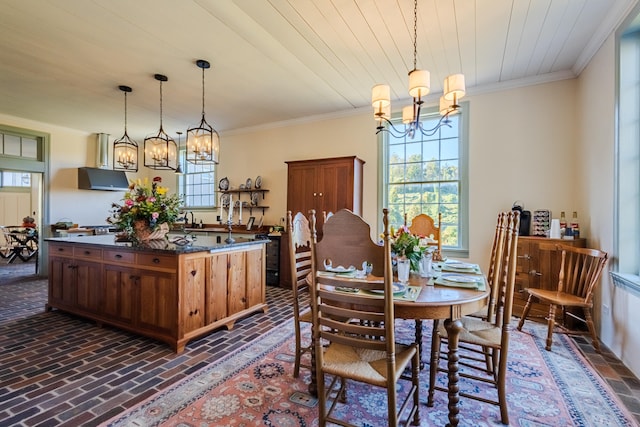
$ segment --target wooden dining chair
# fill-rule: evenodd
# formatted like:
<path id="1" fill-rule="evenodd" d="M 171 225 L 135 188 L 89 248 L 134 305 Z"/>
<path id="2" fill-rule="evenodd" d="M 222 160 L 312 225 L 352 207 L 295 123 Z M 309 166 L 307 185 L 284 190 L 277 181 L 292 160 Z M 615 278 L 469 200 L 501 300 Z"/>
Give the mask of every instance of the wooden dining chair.
<path id="1" fill-rule="evenodd" d="M 319 408 L 319 425 L 323 427 L 329 423 L 352 427 L 346 420 L 337 418 L 333 413 L 344 393 L 347 380 L 361 382 L 386 389 L 387 405 L 387 426 L 397 426 L 400 419 L 410 420 L 413 425 L 419 425 L 419 362 L 416 344 L 404 345 L 395 343 L 394 326 L 393 279 L 388 221 L 388 210 L 383 210 L 384 233 L 384 246 L 379 246 L 371 240 L 370 229 L 361 217 L 347 210 L 338 211 L 324 226 L 322 240 L 313 243 L 313 284 L 311 290 Z M 345 281 L 337 276 L 319 275 L 327 259 L 331 259 L 334 266 L 358 265 L 365 261 L 371 262 L 379 280 L 356 279 Z M 397 384 L 401 380 L 409 381 L 409 387 L 400 389 Z M 311 226 L 315 231 L 315 213 L 312 213 Z M 335 290 L 334 286 L 340 286 L 340 291 Z M 408 367 L 410 374 L 404 374 Z M 340 387 L 335 387 L 340 380 Z"/>
<path id="2" fill-rule="evenodd" d="M 470 314 L 469 316 L 481 318 L 481 319 L 491 321 L 495 315 L 496 297 L 500 283 L 500 277 L 503 258 L 502 254 L 505 241 L 504 237 L 507 230 L 510 210 L 507 212 L 499 212 L 497 218 L 495 231 L 492 243 L 491 255 L 486 277 L 490 293 L 486 306 L 481 310 L 475 313 Z"/>
<path id="3" fill-rule="evenodd" d="M 301 331 L 304 324 L 311 324 L 312 320 L 311 309 L 309 303 L 309 290 L 306 279 L 312 269 L 311 246 L 312 238 L 308 219 L 302 213 L 298 212 L 292 218 L 292 211 L 287 211 L 287 227 L 289 239 L 289 251 L 292 282 L 294 325 L 295 329 L 295 361 L 293 375 L 295 379 L 299 376 L 300 368 L 302 366 L 310 369 L 310 365 L 300 365 L 304 354 L 310 354 L 312 350 L 311 344 L 311 337 L 307 340 L 308 344 L 303 346 Z"/>
<path id="4" fill-rule="evenodd" d="M 430 238 L 435 241 L 435 244 L 437 248 L 433 254 L 433 258 L 436 262 L 442 259 L 442 251 L 441 232 L 442 216 L 440 212 L 438 214 L 438 227 L 435 226 L 435 222 L 433 218 L 423 213 L 418 215 L 412 219 L 411 224 L 407 226 L 412 235 L 413 234 Z M 405 225 L 407 225 L 407 217 L 405 213 Z"/>
<path id="5" fill-rule="evenodd" d="M 509 424 L 506 390 L 507 361 L 509 351 L 510 325 L 514 292 L 517 257 L 517 246 L 519 223 L 519 212 L 514 211 L 507 213 L 507 226 L 503 238 L 503 251 L 497 254 L 496 267 L 499 271 L 496 277 L 500 284 L 495 298 L 496 302 L 495 316 L 489 321 L 467 316 L 461 319 L 462 330 L 459 337 L 459 364 L 466 368 L 458 373 L 462 378 L 493 384 L 497 390 L 497 399 L 486 398 L 475 393 L 459 392 L 459 396 L 497 405 L 500 407 L 501 420 L 502 424 Z M 433 330 L 430 369 L 430 380 L 427 405 L 433 407 L 435 390 L 448 391 L 447 388 L 436 386 L 437 372 L 448 372 L 448 368 L 440 366 L 440 360 L 447 360 L 448 353 L 441 351 L 441 346 L 447 339 L 447 332 L 441 322 L 436 321 Z"/>
<path id="6" fill-rule="evenodd" d="M 549 311 L 547 319 L 548 329 L 545 349 L 551 352 L 553 331 L 574 334 L 590 334 L 593 346 L 597 353 L 601 352 L 591 313 L 593 306 L 593 295 L 608 258 L 608 253 L 596 249 L 582 248 L 555 244 L 552 249 L 560 252 L 561 262 L 557 285 L 557 288 L 552 290 L 544 289 L 526 288 L 529 296 L 517 328 L 521 331 L 533 303 L 536 300 L 549 305 Z M 588 331 L 579 331 L 567 328 L 556 322 L 556 311 L 559 306 L 562 311 L 562 319 L 566 320 L 567 315 L 580 321 L 587 325 Z M 582 309 L 583 317 L 567 310 L 571 308 Z M 541 250 L 546 249 L 542 245 Z"/>

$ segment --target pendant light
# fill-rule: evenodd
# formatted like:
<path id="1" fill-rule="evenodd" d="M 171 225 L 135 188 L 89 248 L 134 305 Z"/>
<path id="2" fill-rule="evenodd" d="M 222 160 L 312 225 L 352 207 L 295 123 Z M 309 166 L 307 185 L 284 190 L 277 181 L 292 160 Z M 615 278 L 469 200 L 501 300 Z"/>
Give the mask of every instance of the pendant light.
<path id="1" fill-rule="evenodd" d="M 202 115 L 200 124 L 187 130 L 186 153 L 186 158 L 190 163 L 201 164 L 219 164 L 219 152 L 220 144 L 218 132 L 209 125 L 205 119 L 205 114 L 204 101 L 205 97 L 204 70 L 210 68 L 210 63 L 205 60 L 197 60 L 196 65 L 202 69 Z"/>
<path id="2" fill-rule="evenodd" d="M 182 162 L 180 157 L 181 139 L 182 132 L 181 131 L 177 131 L 178 139 L 177 147 L 178 151 L 177 158 L 178 156 L 177 163 L 177 167 L 175 171 L 176 176 L 177 175 L 181 175 L 185 174 L 181 166 Z"/>
<path id="3" fill-rule="evenodd" d="M 128 86 L 120 85 L 119 88 L 124 94 L 124 134 L 121 138 L 114 141 L 113 148 L 113 169 L 126 171 L 137 172 L 138 170 L 138 144 L 128 136 L 127 129 L 127 94 L 132 92 L 132 88 Z"/>
<path id="4" fill-rule="evenodd" d="M 177 147 L 175 141 L 163 130 L 162 113 L 163 102 L 162 93 L 162 83 L 169 80 L 166 76 L 159 74 L 155 74 L 154 78 L 160 82 L 160 128 L 157 134 L 146 138 L 144 141 L 144 166 L 158 170 L 177 170 Z"/>
<path id="5" fill-rule="evenodd" d="M 376 133 L 387 132 L 395 137 L 414 136 L 416 132 L 423 135 L 428 136 L 435 134 L 442 126 L 450 126 L 450 116 L 458 113 L 460 109 L 459 101 L 465 94 L 465 80 L 463 74 L 454 74 L 445 78 L 443 86 L 443 95 L 440 99 L 439 111 L 442 117 L 433 128 L 429 129 L 424 128 L 421 119 L 421 109 L 424 102 L 422 98 L 430 92 L 430 71 L 417 69 L 417 4 L 418 0 L 414 0 L 414 23 L 413 30 L 414 34 L 413 49 L 413 69 L 409 73 L 409 94 L 413 99 L 412 105 L 404 107 L 402 111 L 402 121 L 405 126 L 404 130 L 396 128 L 390 120 L 390 85 L 382 84 L 375 85 L 372 90 L 372 104 L 374 111 L 374 117 L 377 122 Z"/>

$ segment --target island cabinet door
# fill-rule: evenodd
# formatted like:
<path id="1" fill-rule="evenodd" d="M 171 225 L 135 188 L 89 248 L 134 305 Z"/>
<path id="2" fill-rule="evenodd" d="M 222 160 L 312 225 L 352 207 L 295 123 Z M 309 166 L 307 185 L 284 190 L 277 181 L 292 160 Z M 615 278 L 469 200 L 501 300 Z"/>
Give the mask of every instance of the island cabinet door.
<path id="1" fill-rule="evenodd" d="M 165 272 L 146 270 L 139 270 L 137 279 L 134 285 L 139 288 L 140 301 L 138 307 L 135 308 L 137 317 L 136 322 L 139 328 L 155 333 L 172 337 L 177 334 L 178 300 L 178 293 L 177 274 Z"/>
<path id="2" fill-rule="evenodd" d="M 258 304 L 265 302 L 266 296 L 265 281 L 266 279 L 263 274 L 266 262 L 265 257 L 265 249 L 263 245 L 261 248 L 248 251 L 246 254 L 245 264 L 246 268 L 246 283 L 247 307 L 252 307 Z"/>
<path id="3" fill-rule="evenodd" d="M 246 280 L 246 271 L 245 258 L 248 252 L 233 252 L 228 255 L 228 314 L 232 315 L 245 310 L 248 306 Z"/>
<path id="4" fill-rule="evenodd" d="M 91 262 L 82 262 L 78 261 L 75 265 L 76 295 L 76 304 L 79 309 L 86 311 L 92 314 L 98 313 L 101 309 L 100 305 L 102 298 L 102 265 Z"/>
<path id="5" fill-rule="evenodd" d="M 204 326 L 205 318 L 205 298 L 206 264 L 207 259 L 203 257 L 198 258 L 184 259 L 181 271 L 182 276 L 180 282 L 182 285 L 182 313 L 181 317 L 182 321 L 182 333 L 188 333 Z"/>
<path id="6" fill-rule="evenodd" d="M 228 285 L 228 256 L 225 252 L 224 254 L 214 254 L 209 257 L 209 271 L 208 275 L 209 279 L 207 283 L 205 296 L 206 300 L 206 323 L 210 324 L 225 318 L 228 316 Z"/>
<path id="7" fill-rule="evenodd" d="M 49 296 L 48 294 L 49 305 L 56 307 L 61 306 L 70 306 L 75 305 L 76 294 L 75 279 L 75 273 L 73 260 L 65 258 L 51 257 L 49 261 Z"/>
<path id="8" fill-rule="evenodd" d="M 102 311 L 105 316 L 114 321 L 126 324 L 133 324 L 134 318 L 134 305 L 139 300 L 139 296 L 133 292 L 139 289 L 135 284 L 139 279 L 139 277 L 134 269 L 121 267 L 112 265 L 104 265 L 103 288 L 103 298 Z"/>

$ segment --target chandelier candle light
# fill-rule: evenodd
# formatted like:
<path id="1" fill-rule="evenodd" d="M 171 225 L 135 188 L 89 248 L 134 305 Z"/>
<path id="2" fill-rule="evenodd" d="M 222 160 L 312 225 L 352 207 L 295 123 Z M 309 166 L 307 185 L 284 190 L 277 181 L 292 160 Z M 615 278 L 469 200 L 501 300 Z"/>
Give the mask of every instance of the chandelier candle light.
<path id="1" fill-rule="evenodd" d="M 124 94 L 124 104 L 125 108 L 124 123 L 124 135 L 118 140 L 114 141 L 113 150 L 113 157 L 114 161 L 113 166 L 113 170 L 121 170 L 134 172 L 138 172 L 138 144 L 128 136 L 127 129 L 127 93 L 132 93 L 132 87 L 122 85 L 118 87 Z"/>
<path id="2" fill-rule="evenodd" d="M 440 99 L 439 110 L 442 117 L 432 129 L 425 129 L 422 124 L 420 116 L 424 97 L 430 92 L 430 71 L 417 69 L 417 0 L 414 0 L 414 30 L 413 69 L 409 73 L 409 94 L 413 99 L 412 105 L 404 107 L 402 111 L 402 120 L 405 125 L 405 129 L 401 130 L 395 127 L 390 120 L 391 109 L 390 92 L 390 86 L 385 84 L 375 85 L 372 90 L 372 103 L 375 119 L 378 123 L 376 134 L 385 131 L 396 137 L 413 136 L 416 131 L 426 136 L 432 135 L 444 125 L 450 126 L 449 116 L 458 113 L 460 106 L 458 102 L 465 94 L 465 80 L 463 74 L 454 74 L 445 78 L 443 88 L 443 95 Z"/>
<path id="3" fill-rule="evenodd" d="M 219 160 L 219 152 L 220 144 L 218 132 L 209 125 L 205 118 L 205 112 L 204 101 L 205 97 L 204 70 L 210 68 L 210 63 L 205 60 L 197 60 L 196 65 L 202 69 L 202 114 L 200 124 L 187 130 L 187 161 L 196 164 L 218 164 Z"/>
<path id="4" fill-rule="evenodd" d="M 144 140 L 144 165 L 152 169 L 161 170 L 177 170 L 177 158 L 178 156 L 176 142 L 163 130 L 162 115 L 163 100 L 162 97 L 162 83 L 169 80 L 166 76 L 159 74 L 155 74 L 154 78 L 160 82 L 160 129 L 156 135 L 148 137 Z"/>

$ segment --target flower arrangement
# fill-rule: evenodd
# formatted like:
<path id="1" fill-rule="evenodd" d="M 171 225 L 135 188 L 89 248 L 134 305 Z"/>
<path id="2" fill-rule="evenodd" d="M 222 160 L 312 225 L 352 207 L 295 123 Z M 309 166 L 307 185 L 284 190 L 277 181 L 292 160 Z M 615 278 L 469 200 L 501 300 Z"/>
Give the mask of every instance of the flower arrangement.
<path id="1" fill-rule="evenodd" d="M 125 194 L 122 204 L 112 203 L 111 215 L 107 218 L 107 222 L 116 225 L 129 239 L 137 242 L 144 239 L 139 236 L 140 229 L 147 229 L 147 236 L 164 224 L 166 231 L 177 219 L 180 212 L 181 198 L 176 195 L 167 195 L 168 189 L 160 185 L 161 177 L 154 177 L 150 184 L 148 178 L 131 181 L 128 190 Z"/>
<path id="2" fill-rule="evenodd" d="M 419 264 L 422 257 L 425 252 L 432 252 L 435 248 L 429 245 L 429 238 L 412 234 L 406 226 L 401 226 L 394 234 L 393 229 L 390 236 L 391 242 L 391 250 L 397 257 L 409 259 L 411 264 L 411 270 L 415 271 L 419 271 Z"/>

